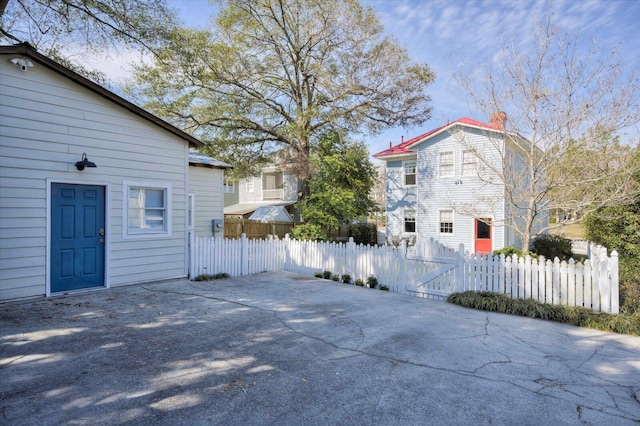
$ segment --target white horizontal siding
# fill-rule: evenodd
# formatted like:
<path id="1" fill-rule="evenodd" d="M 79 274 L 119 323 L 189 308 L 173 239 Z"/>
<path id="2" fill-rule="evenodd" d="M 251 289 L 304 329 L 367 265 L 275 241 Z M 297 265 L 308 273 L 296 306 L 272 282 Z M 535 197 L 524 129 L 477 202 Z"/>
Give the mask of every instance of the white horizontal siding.
<path id="1" fill-rule="evenodd" d="M 24 73 L 4 59 L 0 63 L 0 248 L 0 299 L 44 295 L 46 290 L 47 180 L 109 185 L 108 216 L 111 222 L 107 234 L 109 286 L 185 275 L 187 264 L 186 234 L 187 160 L 187 142 L 115 104 L 38 64 Z M 172 186 L 172 234 L 162 238 L 123 240 L 123 185 L 124 181 L 167 182 Z M 78 171 L 74 166 L 84 151 L 97 168 Z"/>
<path id="2" fill-rule="evenodd" d="M 386 192 L 387 196 L 386 210 L 387 220 L 387 235 L 404 235 L 404 212 L 409 209 L 413 210 L 417 210 L 416 202 L 417 186 L 405 186 L 403 182 L 403 166 L 402 161 L 387 162 L 387 188 Z"/>
<path id="3" fill-rule="evenodd" d="M 478 160 L 478 174 L 482 174 L 482 180 L 477 176 L 462 176 L 462 161 L 463 151 L 473 147 L 486 160 L 501 164 L 500 155 L 495 145 L 483 132 L 464 127 L 465 136 L 464 143 L 456 142 L 447 132 L 439 135 L 418 147 L 418 179 L 420 207 L 418 229 L 421 238 L 434 238 L 450 248 L 456 249 L 463 243 L 465 250 L 474 251 L 475 237 L 475 218 L 492 218 L 495 223 L 503 220 L 503 188 L 498 179 L 491 177 L 492 172 Z M 454 234 L 441 234 L 439 228 L 439 212 L 444 209 L 454 209 L 460 211 L 454 214 Z M 454 176 L 439 177 L 439 162 L 441 152 L 454 152 Z M 492 226 L 493 249 L 502 248 L 504 239 L 504 228 L 500 226 Z M 475 214 L 469 213 L 470 208 L 474 210 Z M 486 183 L 489 179 L 496 184 Z"/>
<path id="4" fill-rule="evenodd" d="M 223 188 L 224 170 L 198 166 L 189 166 L 189 191 L 195 195 L 194 229 L 195 235 L 203 237 L 208 236 L 214 236 L 212 224 L 213 219 L 223 219 Z M 222 237 L 219 232 L 218 236 Z"/>

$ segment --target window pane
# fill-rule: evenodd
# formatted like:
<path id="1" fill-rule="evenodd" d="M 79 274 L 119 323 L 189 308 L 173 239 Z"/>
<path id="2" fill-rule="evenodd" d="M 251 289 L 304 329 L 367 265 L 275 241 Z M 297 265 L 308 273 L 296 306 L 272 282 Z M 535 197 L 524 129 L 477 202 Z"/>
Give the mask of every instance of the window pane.
<path id="1" fill-rule="evenodd" d="M 463 153 L 463 157 L 462 174 L 467 176 L 471 175 L 475 175 L 476 169 L 477 158 L 474 153 L 466 149 Z"/>
<path id="2" fill-rule="evenodd" d="M 476 238 L 479 239 L 490 239 L 491 237 L 491 228 L 490 223 L 486 223 L 480 220 L 477 220 L 477 233 Z M 490 219 L 486 219 L 486 220 L 490 222 Z"/>
<path id="3" fill-rule="evenodd" d="M 411 210 L 408 210 L 404 212 L 404 232 L 409 233 L 415 233 L 416 227 L 416 216 L 415 211 Z"/>
<path id="4" fill-rule="evenodd" d="M 440 176 L 454 176 L 454 161 L 453 152 L 441 152 L 440 155 Z"/>
<path id="5" fill-rule="evenodd" d="M 144 189 L 145 197 L 145 207 L 149 208 L 160 207 L 164 207 L 164 190 L 160 189 Z"/>
<path id="6" fill-rule="evenodd" d="M 145 228 L 151 229 L 160 230 L 164 229 L 164 214 L 165 214 L 164 210 L 154 209 L 145 209 Z"/>
<path id="7" fill-rule="evenodd" d="M 453 234 L 453 210 L 444 210 L 440 212 L 440 233 Z"/>
<path id="8" fill-rule="evenodd" d="M 415 233 L 415 221 L 413 222 L 405 222 L 405 227 L 404 232 L 409 233 Z"/>
<path id="9" fill-rule="evenodd" d="M 415 185 L 416 183 L 416 175 L 414 174 L 410 174 L 412 175 L 407 174 L 406 176 L 405 174 L 405 185 Z"/>
<path id="10" fill-rule="evenodd" d="M 166 190 L 164 189 L 133 187 L 129 187 L 128 212 L 128 221 L 127 226 L 129 230 L 148 231 L 166 231 L 166 217 L 165 198 Z"/>

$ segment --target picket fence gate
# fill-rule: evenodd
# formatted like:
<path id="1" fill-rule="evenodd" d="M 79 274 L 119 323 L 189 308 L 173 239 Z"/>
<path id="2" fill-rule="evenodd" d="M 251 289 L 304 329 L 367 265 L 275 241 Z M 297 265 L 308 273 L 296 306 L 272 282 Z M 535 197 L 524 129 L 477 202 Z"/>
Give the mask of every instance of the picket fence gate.
<path id="1" fill-rule="evenodd" d="M 385 285 L 393 292 L 428 298 L 442 299 L 455 292 L 471 291 L 491 291 L 509 295 L 514 298 L 535 300 L 555 305 L 582 306 L 598 312 L 619 313 L 618 255 L 614 250 L 609 257 L 602 246 L 592 252 L 592 258 L 583 262 L 540 259 L 499 256 L 478 256 L 465 251 L 461 244 L 457 251 L 446 247 L 432 239 L 408 248 L 404 243 L 397 247 L 356 245 L 352 239 L 347 243 L 301 241 L 288 238 L 269 240 L 249 239 L 244 235 L 239 239 L 228 239 L 190 236 L 190 279 L 205 274 L 226 273 L 234 277 L 270 271 L 285 271 L 310 276 L 325 270 L 338 275 L 349 274 L 354 281 L 359 278 L 365 281 L 371 276 L 376 277 L 379 285 Z"/>

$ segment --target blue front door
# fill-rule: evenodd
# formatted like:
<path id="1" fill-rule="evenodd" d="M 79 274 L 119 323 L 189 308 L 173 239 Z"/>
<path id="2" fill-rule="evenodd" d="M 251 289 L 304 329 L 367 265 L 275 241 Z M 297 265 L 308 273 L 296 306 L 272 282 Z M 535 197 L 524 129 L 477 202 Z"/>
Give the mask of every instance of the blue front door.
<path id="1" fill-rule="evenodd" d="M 58 292 L 100 286 L 104 286 L 105 250 L 105 188 L 101 186 L 51 183 L 51 212 L 51 292 Z"/>

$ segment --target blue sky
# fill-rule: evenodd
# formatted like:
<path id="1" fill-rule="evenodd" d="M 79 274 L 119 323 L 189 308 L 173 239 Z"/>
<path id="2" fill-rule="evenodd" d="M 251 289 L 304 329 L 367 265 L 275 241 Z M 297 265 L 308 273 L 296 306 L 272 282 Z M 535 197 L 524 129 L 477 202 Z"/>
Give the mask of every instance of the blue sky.
<path id="1" fill-rule="evenodd" d="M 531 40 L 531 28 L 533 19 L 541 8 L 552 7 L 557 17 L 556 23 L 566 32 L 578 36 L 585 44 L 594 39 L 599 47 L 618 48 L 624 60 L 638 67 L 640 56 L 640 0 L 595 0 L 555 1 L 493 0 L 478 1 L 446 0 L 361 0 L 362 4 L 373 7 L 389 35 L 393 36 L 409 53 L 415 61 L 428 64 L 438 77 L 428 90 L 432 98 L 432 118 L 420 127 L 411 129 L 395 128 L 367 139 L 371 155 L 388 147 L 390 142 L 397 144 L 402 136 L 407 139 L 464 116 L 487 122 L 488 118 L 473 110 L 467 94 L 457 83 L 453 77 L 453 71 L 463 63 L 466 69 L 486 69 L 500 54 L 504 41 L 512 41 L 517 46 L 526 47 Z M 171 0 L 186 24 L 198 27 L 207 26 L 215 9 L 205 0 Z"/>

